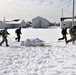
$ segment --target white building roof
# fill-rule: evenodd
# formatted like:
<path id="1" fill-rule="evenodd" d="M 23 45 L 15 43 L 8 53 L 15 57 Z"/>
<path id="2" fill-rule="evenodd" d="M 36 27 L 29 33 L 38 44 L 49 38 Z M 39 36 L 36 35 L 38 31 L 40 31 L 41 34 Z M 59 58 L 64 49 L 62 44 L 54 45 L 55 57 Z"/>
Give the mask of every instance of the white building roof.
<path id="1" fill-rule="evenodd" d="M 48 20 L 42 17 L 38 16 L 32 19 L 33 20 L 37 18 L 41 18 L 46 20 Z"/>
<path id="2" fill-rule="evenodd" d="M 6 21 L 3 23 L 10 24 L 19 24 L 24 21 L 26 23 L 24 20 L 19 20 L 21 19 L 18 20 Z"/>

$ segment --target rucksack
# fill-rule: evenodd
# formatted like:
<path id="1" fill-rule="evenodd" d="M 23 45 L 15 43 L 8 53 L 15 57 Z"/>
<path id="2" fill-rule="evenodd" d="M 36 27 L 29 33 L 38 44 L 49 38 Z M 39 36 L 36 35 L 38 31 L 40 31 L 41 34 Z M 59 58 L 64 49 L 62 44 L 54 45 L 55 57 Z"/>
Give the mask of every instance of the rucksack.
<path id="1" fill-rule="evenodd" d="M 20 34 L 21 34 L 20 28 L 19 30 L 18 28 L 15 32 L 15 33 Z"/>
<path id="2" fill-rule="evenodd" d="M 0 34 L 1 36 L 1 32 L 0 30 Z"/>
<path id="3" fill-rule="evenodd" d="M 1 36 L 4 32 L 4 30 L 0 30 L 0 34 Z"/>
<path id="4" fill-rule="evenodd" d="M 2 35 L 0 30 L 0 37 Z"/>
<path id="5" fill-rule="evenodd" d="M 17 33 L 18 33 L 18 29 L 14 32 Z"/>

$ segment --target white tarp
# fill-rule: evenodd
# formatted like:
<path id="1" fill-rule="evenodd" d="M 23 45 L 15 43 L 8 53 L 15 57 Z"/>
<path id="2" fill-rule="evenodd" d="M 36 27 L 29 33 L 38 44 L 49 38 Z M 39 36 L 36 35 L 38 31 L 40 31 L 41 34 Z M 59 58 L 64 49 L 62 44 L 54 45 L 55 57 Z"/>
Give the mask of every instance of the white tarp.
<path id="1" fill-rule="evenodd" d="M 44 41 L 39 39 L 40 38 L 35 38 L 37 39 L 28 39 L 25 41 L 21 41 L 21 46 L 44 46 Z"/>

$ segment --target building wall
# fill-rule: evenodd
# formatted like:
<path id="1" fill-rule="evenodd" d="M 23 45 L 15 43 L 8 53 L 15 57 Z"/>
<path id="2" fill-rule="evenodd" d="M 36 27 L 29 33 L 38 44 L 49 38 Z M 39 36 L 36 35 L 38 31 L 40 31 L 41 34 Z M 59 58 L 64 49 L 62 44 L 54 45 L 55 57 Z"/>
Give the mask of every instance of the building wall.
<path id="1" fill-rule="evenodd" d="M 21 27 L 20 24 L 7 24 L 7 28 L 17 28 Z"/>
<path id="2" fill-rule="evenodd" d="M 0 21 L 0 29 L 3 29 L 7 27 L 7 26 L 4 22 Z"/>
<path id="3" fill-rule="evenodd" d="M 72 27 L 72 21 L 62 21 L 60 25 L 62 27 L 60 28 L 68 27 L 68 28 Z M 76 21 L 74 21 L 74 26 L 76 26 Z"/>
<path id="4" fill-rule="evenodd" d="M 33 19 L 32 20 L 32 27 L 35 28 L 46 28 L 50 26 L 49 20 L 48 22 L 47 19 L 41 18 L 42 17 L 37 17 Z"/>
<path id="5" fill-rule="evenodd" d="M 17 28 L 22 27 L 22 28 L 26 27 L 26 22 L 23 20 L 19 22 L 6 22 L 7 28 Z"/>
<path id="6" fill-rule="evenodd" d="M 20 27 L 21 27 L 25 28 L 26 26 L 26 22 L 23 20 L 20 25 Z"/>

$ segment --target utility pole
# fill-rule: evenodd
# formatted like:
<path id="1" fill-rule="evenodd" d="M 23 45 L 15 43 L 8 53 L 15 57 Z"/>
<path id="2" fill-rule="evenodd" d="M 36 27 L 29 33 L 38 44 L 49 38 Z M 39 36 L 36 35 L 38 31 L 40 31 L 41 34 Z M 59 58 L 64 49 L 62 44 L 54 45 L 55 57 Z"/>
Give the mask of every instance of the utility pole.
<path id="1" fill-rule="evenodd" d="M 63 8 L 62 10 L 62 19 L 63 17 Z"/>
<path id="2" fill-rule="evenodd" d="M 63 25 L 63 7 L 62 10 L 62 19 L 61 24 L 62 26 L 60 27 L 63 28 L 65 27 L 62 27 Z"/>
<path id="3" fill-rule="evenodd" d="M 5 23 L 5 16 L 3 20 Z"/>
<path id="4" fill-rule="evenodd" d="M 72 15 L 73 13 L 72 18 L 72 28 L 74 25 L 74 8 L 75 4 L 74 6 L 75 0 L 73 0 L 73 10 Z"/>

